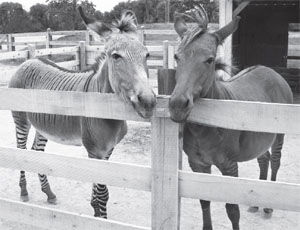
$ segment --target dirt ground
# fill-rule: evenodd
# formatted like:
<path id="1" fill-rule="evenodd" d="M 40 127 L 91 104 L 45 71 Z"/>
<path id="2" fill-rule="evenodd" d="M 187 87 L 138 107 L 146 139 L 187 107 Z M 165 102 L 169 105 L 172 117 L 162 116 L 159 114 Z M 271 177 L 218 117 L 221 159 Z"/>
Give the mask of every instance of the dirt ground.
<path id="1" fill-rule="evenodd" d="M 30 199 L 29 203 L 90 215 L 93 215 L 93 211 L 89 204 L 91 192 L 91 184 L 60 178 L 49 177 L 50 183 L 58 198 L 58 202 L 55 206 L 47 204 L 45 195 L 41 192 L 37 175 L 32 173 L 27 173 L 27 180 Z M 151 226 L 151 194 L 147 192 L 143 192 L 129 189 L 119 188 L 109 186 L 110 198 L 108 205 L 108 218 L 114 220 L 125 222 L 142 226 Z M 116 148 L 110 160 L 125 163 L 133 163 L 143 165 L 150 165 L 151 141 L 150 123 L 129 122 L 129 131 L 126 137 Z M 295 230 L 300 229 L 300 213 L 275 210 L 271 218 L 265 218 L 264 214 L 261 210 L 255 214 L 247 212 L 248 207 L 240 205 L 241 217 L 240 225 L 242 230 Z M 287 135 L 283 151 L 282 162 L 278 176 L 278 180 L 283 182 L 300 183 L 300 136 L 292 135 Z M 185 230 L 202 229 L 202 218 L 200 205 L 198 200 L 186 199 L 182 199 L 181 218 L 181 229 Z M 6 198 L 14 200 L 19 200 L 19 188 L 18 184 L 19 172 L 15 170 L 5 169 L 0 168 L 0 197 Z M 0 146 L 11 147 L 15 147 L 15 140 L 14 125 L 9 111 L 0 111 Z M 226 214 L 224 203 L 213 202 L 211 206 L 214 229 L 219 230 L 231 229 L 231 225 Z M 87 157 L 83 147 L 78 147 L 66 146 L 49 142 L 46 149 L 47 151 L 71 156 L 83 157 Z M 256 159 L 239 165 L 239 171 L 240 177 L 249 178 L 257 178 L 259 173 Z M 0 230 L 37 230 L 37 228 L 3 220 L 0 219 Z M 10 74 L 14 71 L 13 67 L 0 67 L 0 71 Z M 183 162 L 183 169 L 190 171 L 188 166 L 186 157 L 184 155 Z M 34 132 L 32 131 L 30 137 L 28 148 L 32 142 Z M 219 174 L 219 172 L 213 167 L 213 174 Z M 1 84 L 5 86 L 5 81 Z"/>

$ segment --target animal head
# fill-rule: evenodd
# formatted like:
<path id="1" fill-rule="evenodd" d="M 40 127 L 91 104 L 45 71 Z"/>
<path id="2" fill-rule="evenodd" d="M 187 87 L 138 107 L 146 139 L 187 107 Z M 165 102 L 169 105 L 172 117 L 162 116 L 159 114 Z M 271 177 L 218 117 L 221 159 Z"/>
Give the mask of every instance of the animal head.
<path id="1" fill-rule="evenodd" d="M 216 58 L 217 48 L 224 40 L 228 36 L 237 29 L 240 18 L 236 17 L 227 25 L 213 33 L 207 32 L 208 18 L 203 6 L 199 6 L 192 10 L 191 10 L 189 15 L 179 13 L 175 13 L 175 21 L 174 26 L 176 31 L 180 37 L 181 41 L 177 52 L 174 57 L 177 62 L 176 77 L 176 85 L 169 102 L 169 106 L 171 117 L 175 122 L 184 122 L 187 118 L 193 106 L 194 100 L 200 97 L 205 97 L 209 91 L 215 80 Z M 196 26 L 189 29 L 185 22 L 184 17 L 185 16 L 192 18 L 198 22 Z"/>
<path id="2" fill-rule="evenodd" d="M 87 27 L 95 32 L 105 40 L 104 48 L 108 64 L 109 80 L 112 90 L 127 102 L 131 103 L 139 115 L 145 118 L 151 117 L 156 103 L 156 97 L 152 89 L 147 83 L 148 73 L 147 63 L 146 62 L 149 55 L 147 48 L 138 40 L 137 29 L 137 20 L 135 14 L 131 11 L 126 11 L 122 14 L 121 19 L 112 24 L 106 24 L 97 20 L 87 17 L 80 6 L 78 9 L 81 16 Z"/>

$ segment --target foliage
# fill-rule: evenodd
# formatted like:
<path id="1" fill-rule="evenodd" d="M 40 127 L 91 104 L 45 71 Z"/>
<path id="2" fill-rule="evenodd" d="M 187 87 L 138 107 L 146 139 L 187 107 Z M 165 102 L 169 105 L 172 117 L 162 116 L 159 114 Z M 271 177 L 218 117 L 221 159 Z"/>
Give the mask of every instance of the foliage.
<path id="1" fill-rule="evenodd" d="M 116 5 L 110 12 L 101 12 L 95 10 L 95 5 L 89 0 L 46 0 L 47 5 L 43 4 L 37 4 L 32 6 L 29 12 L 27 12 L 23 9 L 21 4 L 8 2 L 0 3 L 0 33 L 28 32 L 33 31 L 44 31 L 48 28 L 55 30 L 73 30 L 84 29 L 85 27 L 77 11 L 77 6 L 80 5 L 84 8 L 87 13 L 104 22 L 110 22 L 119 17 L 122 12 L 126 9 L 134 11 L 140 24 L 149 23 L 165 22 L 165 16 L 166 0 L 125 0 Z M 170 18 L 172 22 L 175 10 L 179 12 L 183 12 L 192 8 L 196 4 L 203 4 L 208 14 L 208 16 L 211 22 L 218 22 L 218 4 L 209 0 L 170 0 Z"/>
<path id="2" fill-rule="evenodd" d="M 5 2 L 1 4 L 0 5 L 0 33 L 24 32 L 33 30 L 33 28 L 30 22 L 30 18 L 28 13 L 22 8 L 22 5 L 18 3 Z"/>

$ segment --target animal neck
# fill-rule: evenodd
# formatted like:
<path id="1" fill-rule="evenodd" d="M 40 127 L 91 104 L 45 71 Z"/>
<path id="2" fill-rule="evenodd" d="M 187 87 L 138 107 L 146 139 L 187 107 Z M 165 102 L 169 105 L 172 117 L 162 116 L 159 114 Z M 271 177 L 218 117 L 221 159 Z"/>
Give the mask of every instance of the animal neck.
<path id="1" fill-rule="evenodd" d="M 113 93 L 112 87 L 111 87 L 109 79 L 108 62 L 106 55 L 105 57 L 97 59 L 97 69 L 95 69 L 95 73 L 88 78 L 86 84 L 86 91 L 91 92 L 109 93 Z"/>
<path id="2" fill-rule="evenodd" d="M 224 83 L 224 81 L 219 78 L 216 73 L 215 71 L 214 74 L 214 80 L 206 95 L 205 94 L 204 98 L 217 99 L 231 99 L 232 97 L 232 96 L 229 90 Z"/>

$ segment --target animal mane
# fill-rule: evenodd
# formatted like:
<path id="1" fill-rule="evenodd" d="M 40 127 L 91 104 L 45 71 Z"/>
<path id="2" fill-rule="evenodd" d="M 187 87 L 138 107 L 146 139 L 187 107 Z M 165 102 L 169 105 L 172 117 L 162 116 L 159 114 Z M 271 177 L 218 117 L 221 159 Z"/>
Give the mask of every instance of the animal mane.
<path id="1" fill-rule="evenodd" d="M 207 30 L 197 25 L 198 26 L 194 26 L 186 31 L 182 39 L 178 48 L 179 50 L 191 43 L 197 38 L 206 32 L 207 32 Z"/>
<path id="2" fill-rule="evenodd" d="M 103 51 L 100 55 L 95 58 L 95 60 L 96 62 L 92 65 L 88 67 L 83 70 L 77 71 L 79 70 L 73 70 L 67 69 L 58 65 L 54 62 L 48 59 L 43 57 L 40 57 L 37 59 L 44 63 L 48 65 L 52 66 L 64 72 L 73 73 L 83 73 L 91 71 L 96 72 L 98 71 L 103 64 L 106 57 L 106 55 Z"/>
<path id="3" fill-rule="evenodd" d="M 239 72 L 239 69 L 235 66 L 229 65 L 222 60 L 221 58 L 217 58 L 215 62 L 215 71 L 221 70 L 228 74 L 231 77 L 235 75 Z"/>
<path id="4" fill-rule="evenodd" d="M 124 33 L 132 32 L 136 32 L 137 30 L 137 19 L 135 15 L 132 11 L 130 11 L 128 10 L 124 12 L 119 20 L 116 20 L 113 24 L 114 27 L 120 30 L 120 32 L 126 32 Z"/>

